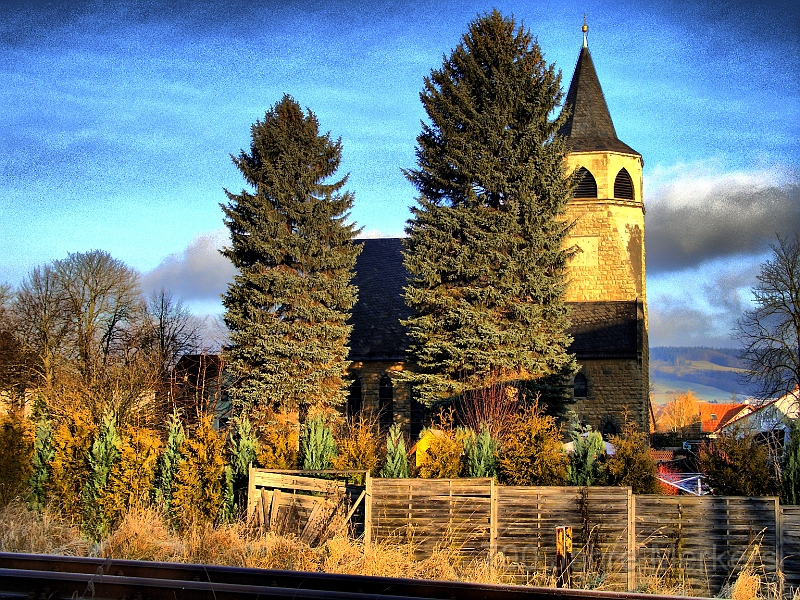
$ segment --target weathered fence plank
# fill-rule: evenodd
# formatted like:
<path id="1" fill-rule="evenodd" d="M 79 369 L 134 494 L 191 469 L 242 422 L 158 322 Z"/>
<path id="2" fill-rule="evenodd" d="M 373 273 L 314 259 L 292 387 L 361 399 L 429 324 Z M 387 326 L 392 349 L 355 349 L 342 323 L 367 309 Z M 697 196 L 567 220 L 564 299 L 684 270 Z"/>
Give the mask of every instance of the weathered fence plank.
<path id="1" fill-rule="evenodd" d="M 786 585 L 800 587 L 800 506 L 782 506 L 780 518 L 781 526 L 781 538 L 779 542 L 780 552 L 779 558 Z"/>
<path id="2" fill-rule="evenodd" d="M 694 592 L 709 595 L 716 593 L 751 557 L 768 572 L 774 572 L 777 564 L 777 498 L 703 497 L 679 496 L 636 496 L 636 508 L 637 564 L 640 577 L 666 577 L 685 585 Z"/>

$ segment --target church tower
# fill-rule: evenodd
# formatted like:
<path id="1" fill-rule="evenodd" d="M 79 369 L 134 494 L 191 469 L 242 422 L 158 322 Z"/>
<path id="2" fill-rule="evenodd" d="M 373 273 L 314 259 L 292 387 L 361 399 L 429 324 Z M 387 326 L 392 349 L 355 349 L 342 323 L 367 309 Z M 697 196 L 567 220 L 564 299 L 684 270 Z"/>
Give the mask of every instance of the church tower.
<path id="1" fill-rule="evenodd" d="M 568 243 L 579 248 L 568 269 L 569 285 L 565 300 L 572 305 L 576 356 L 582 367 L 576 378 L 575 396 L 577 413 L 587 422 L 609 433 L 619 429 L 626 413 L 644 428 L 648 423 L 649 393 L 644 232 L 644 208 L 642 190 L 642 156 L 618 138 L 600 84 L 587 43 L 588 28 L 584 19 L 583 42 L 564 106 L 569 117 L 559 133 L 566 139 L 568 171 L 576 173 L 578 184 L 573 199 L 568 203 L 567 216 L 576 223 Z M 581 349 L 592 337 L 591 348 Z M 628 337 L 626 344 L 619 341 L 622 337 Z"/>

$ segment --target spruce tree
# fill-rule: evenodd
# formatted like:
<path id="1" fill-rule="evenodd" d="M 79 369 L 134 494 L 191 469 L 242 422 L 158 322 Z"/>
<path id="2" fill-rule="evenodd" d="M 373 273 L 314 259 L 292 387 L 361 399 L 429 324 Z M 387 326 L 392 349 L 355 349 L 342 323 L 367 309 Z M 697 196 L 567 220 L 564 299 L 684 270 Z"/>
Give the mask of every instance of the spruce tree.
<path id="1" fill-rule="evenodd" d="M 565 217 L 566 204 L 571 195 L 572 181 L 566 170 L 564 141 L 555 135 L 564 119 L 549 120 L 561 100 L 560 73 L 546 63 L 538 44 L 525 29 L 496 11 L 476 19 L 441 68 L 426 78 L 421 98 L 429 118 L 417 140 L 417 168 L 405 172 L 420 193 L 407 226 L 405 264 L 410 276 L 404 297 L 414 313 L 406 323 L 411 339 L 410 352 L 419 372 L 410 376 L 418 385 L 421 401 L 429 404 L 500 381 L 555 382 L 556 397 L 562 395 L 565 381 L 575 368 L 574 356 L 568 354 L 567 311 L 563 298 L 566 286 L 566 264 L 571 252 L 564 247 L 570 226 Z"/>
<path id="2" fill-rule="evenodd" d="M 295 100 L 287 95 L 251 127 L 251 150 L 232 159 L 254 191 L 237 194 L 226 191 L 229 202 L 222 205 L 232 245 L 222 251 L 239 271 L 224 297 L 225 321 L 231 332 L 228 367 L 235 380 L 231 391 L 233 402 L 240 408 L 264 405 L 292 410 L 301 405 L 341 405 L 346 399 L 343 374 L 347 364 L 347 343 L 351 327 L 345 323 L 356 300 L 356 289 L 350 283 L 359 247 L 351 242 L 358 230 L 347 221 L 354 197 L 348 192 L 341 193 L 347 177 L 332 182 L 341 161 L 341 140 L 332 141 L 329 134 L 320 135 L 317 118 L 308 110 L 305 114 Z"/>

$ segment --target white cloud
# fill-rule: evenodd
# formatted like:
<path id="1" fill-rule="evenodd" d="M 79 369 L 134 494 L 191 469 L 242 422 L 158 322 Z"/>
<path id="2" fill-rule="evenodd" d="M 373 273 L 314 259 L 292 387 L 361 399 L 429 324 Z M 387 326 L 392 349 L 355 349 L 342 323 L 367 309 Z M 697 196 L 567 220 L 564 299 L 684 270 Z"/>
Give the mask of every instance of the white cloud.
<path id="1" fill-rule="evenodd" d="M 215 231 L 196 236 L 182 253 L 173 254 L 165 258 L 156 268 L 142 276 L 142 288 L 145 293 L 163 288 L 191 303 L 218 304 L 220 295 L 226 290 L 227 285 L 234 277 L 236 270 L 229 260 L 220 254 L 219 250 L 229 242 L 228 231 L 225 227 Z"/>

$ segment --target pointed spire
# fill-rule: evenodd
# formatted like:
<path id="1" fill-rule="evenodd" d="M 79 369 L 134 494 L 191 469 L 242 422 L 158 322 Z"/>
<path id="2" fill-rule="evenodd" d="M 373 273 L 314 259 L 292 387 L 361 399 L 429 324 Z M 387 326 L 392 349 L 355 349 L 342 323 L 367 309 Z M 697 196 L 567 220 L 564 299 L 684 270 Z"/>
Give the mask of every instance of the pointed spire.
<path id="1" fill-rule="evenodd" d="M 584 14 L 583 35 L 583 43 L 564 105 L 563 110 L 569 111 L 569 117 L 558 133 L 567 138 L 568 148 L 572 151 L 615 151 L 634 154 L 639 154 L 618 139 L 588 47 L 587 37 L 588 27 Z"/>
<path id="2" fill-rule="evenodd" d="M 588 48 L 587 34 L 589 29 L 586 20 L 586 13 L 584 13 L 584 19 L 582 28 L 583 36 L 583 48 Z"/>

